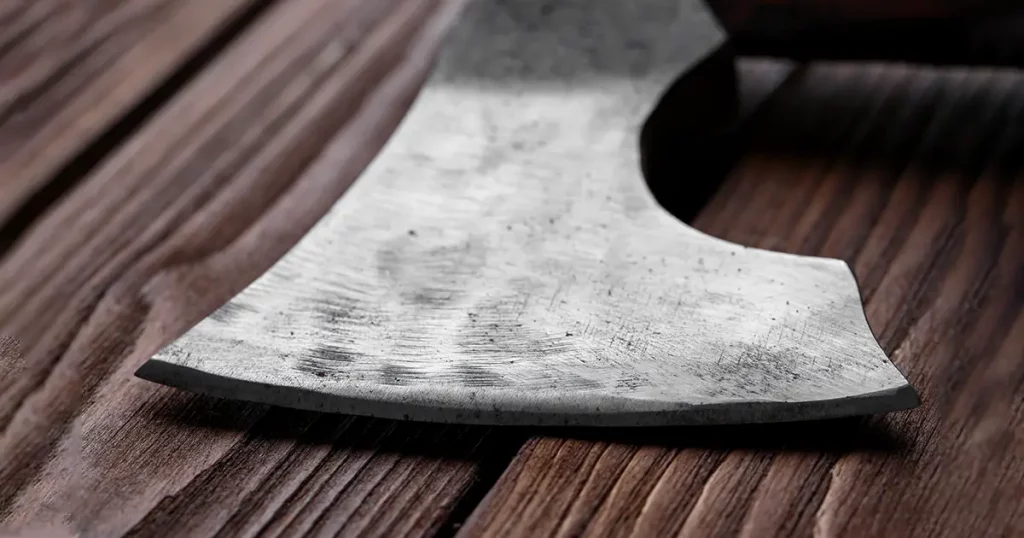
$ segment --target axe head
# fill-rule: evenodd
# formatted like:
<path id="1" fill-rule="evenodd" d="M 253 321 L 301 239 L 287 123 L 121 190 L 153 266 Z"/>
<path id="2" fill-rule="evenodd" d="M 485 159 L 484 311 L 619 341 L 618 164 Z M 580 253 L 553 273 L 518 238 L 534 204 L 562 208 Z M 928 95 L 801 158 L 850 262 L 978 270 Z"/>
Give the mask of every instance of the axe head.
<path id="1" fill-rule="evenodd" d="M 786 421 L 885 412 L 917 406 L 918 396 L 876 343 L 867 324 L 855 279 L 845 262 L 748 248 L 711 237 L 682 224 L 654 201 L 639 170 L 639 130 L 671 81 L 722 45 L 723 35 L 701 3 L 684 0 L 565 0 L 558 2 L 506 2 L 478 0 L 450 13 L 460 13 L 428 82 L 396 133 L 363 175 L 292 251 L 240 294 L 143 365 L 138 377 L 210 395 L 323 411 L 426 421 L 531 425 L 635 426 Z"/>

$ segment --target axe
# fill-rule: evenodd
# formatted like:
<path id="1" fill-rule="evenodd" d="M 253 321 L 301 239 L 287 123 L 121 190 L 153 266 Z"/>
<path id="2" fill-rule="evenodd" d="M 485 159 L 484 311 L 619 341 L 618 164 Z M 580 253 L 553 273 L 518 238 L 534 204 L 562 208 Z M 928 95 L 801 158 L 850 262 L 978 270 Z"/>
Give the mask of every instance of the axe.
<path id="1" fill-rule="evenodd" d="M 919 396 L 878 345 L 867 323 L 855 277 L 844 261 L 749 248 L 713 237 L 685 225 L 657 202 L 644 179 L 640 134 L 680 73 L 699 71 L 728 43 L 725 28 L 751 43 L 799 34 L 758 23 L 747 2 L 705 4 L 694 0 L 474 0 L 461 6 L 428 80 L 395 133 L 353 186 L 289 253 L 232 300 L 143 364 L 135 374 L 147 380 L 207 395 L 313 410 L 419 421 L 513 425 L 638 426 L 794 421 L 890 412 L 919 406 Z M 730 107 L 730 99 L 708 96 L 707 108 Z"/>

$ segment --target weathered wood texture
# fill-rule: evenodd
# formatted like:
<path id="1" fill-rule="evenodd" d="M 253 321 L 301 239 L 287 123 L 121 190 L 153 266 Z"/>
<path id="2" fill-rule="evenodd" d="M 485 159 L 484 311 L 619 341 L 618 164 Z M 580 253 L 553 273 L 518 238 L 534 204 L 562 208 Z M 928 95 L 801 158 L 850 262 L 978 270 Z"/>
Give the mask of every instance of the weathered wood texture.
<path id="1" fill-rule="evenodd" d="M 20 340 L 24 359 L 0 378 L 0 527 L 11 529 L 49 525 L 86 536 L 145 535 L 181 536 L 363 533 L 388 536 L 430 534 L 441 526 L 486 464 L 519 445 L 485 429 L 432 427 L 301 413 L 195 397 L 133 378 L 133 372 L 146 357 L 216 308 L 279 258 L 338 198 L 395 127 L 420 84 L 453 5 L 430 1 L 291 0 L 276 4 L 134 136 L 21 236 L 0 262 L 0 323 L 6 335 Z M 39 141 L 61 142 L 40 128 Z M 34 175 L 50 171 L 41 163 Z"/>
<path id="2" fill-rule="evenodd" d="M 52 180 L 52 176 L 116 124 L 219 34 L 260 4 L 258 0 L 6 0 L 0 7 L 0 224 L 4 223 L 18 207 Z"/>
<path id="3" fill-rule="evenodd" d="M 775 97 L 748 152 L 728 182 L 696 220 L 697 227 L 724 238 L 754 246 L 847 259 L 859 277 L 870 323 L 888 353 L 924 396 L 923 408 L 880 418 L 773 427 L 629 431 L 611 439 L 570 432 L 530 440 L 466 524 L 460 536 L 1014 536 L 1024 534 L 1024 398 L 1024 169 L 1024 75 L 1008 73 L 914 70 L 902 68 L 818 66 Z"/>

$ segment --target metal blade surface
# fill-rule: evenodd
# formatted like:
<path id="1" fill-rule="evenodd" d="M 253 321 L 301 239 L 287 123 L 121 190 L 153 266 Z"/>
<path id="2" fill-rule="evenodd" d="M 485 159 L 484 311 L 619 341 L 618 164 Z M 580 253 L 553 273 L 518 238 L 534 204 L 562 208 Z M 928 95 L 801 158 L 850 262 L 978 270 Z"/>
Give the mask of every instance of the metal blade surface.
<path id="1" fill-rule="evenodd" d="M 855 278 L 843 261 L 763 251 L 715 239 L 682 224 L 654 201 L 640 173 L 638 135 L 646 117 L 675 78 L 721 45 L 723 35 L 701 3 L 694 0 L 565 0 L 553 2 L 477 0 L 469 3 L 448 38 L 434 72 L 394 136 L 350 190 L 292 251 L 227 305 L 152 358 L 136 374 L 143 378 L 196 392 L 299 408 L 414 420 L 500 424 L 622 426 L 786 421 L 892 411 L 917 406 L 918 396 L 876 343 L 866 322 Z"/>

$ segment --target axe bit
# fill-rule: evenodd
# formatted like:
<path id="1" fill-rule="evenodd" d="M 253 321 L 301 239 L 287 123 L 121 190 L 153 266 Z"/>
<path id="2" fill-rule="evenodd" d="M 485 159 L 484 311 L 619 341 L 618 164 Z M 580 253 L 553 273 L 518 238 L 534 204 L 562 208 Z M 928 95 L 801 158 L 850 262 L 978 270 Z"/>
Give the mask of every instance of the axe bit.
<path id="1" fill-rule="evenodd" d="M 655 201 L 641 173 L 639 132 L 672 81 L 719 49 L 726 39 L 713 15 L 697 0 L 564 0 L 556 2 L 476 0 L 461 6 L 427 82 L 396 131 L 354 185 L 292 250 L 230 302 L 151 358 L 135 374 L 144 379 L 208 395 L 321 411 L 420 421 L 514 425 L 646 426 L 791 421 L 889 412 L 919 406 L 919 397 L 876 342 L 866 320 L 855 276 L 844 261 L 749 248 L 713 237 L 685 225 Z"/>

